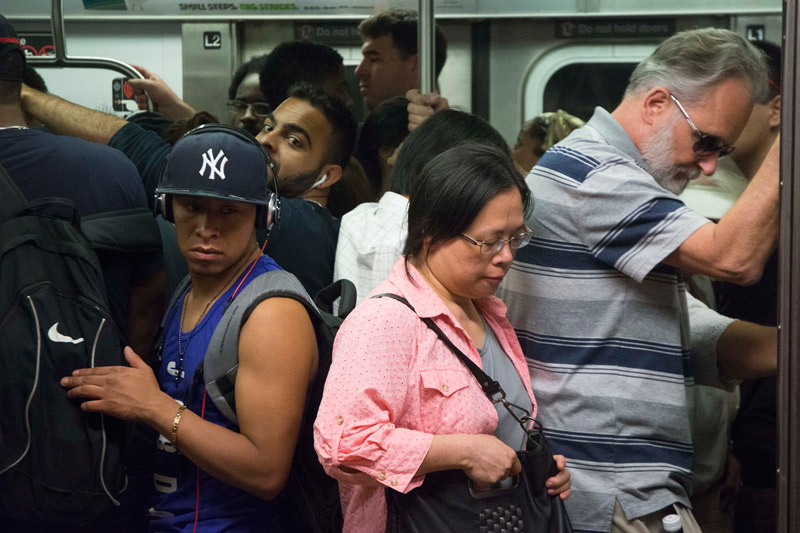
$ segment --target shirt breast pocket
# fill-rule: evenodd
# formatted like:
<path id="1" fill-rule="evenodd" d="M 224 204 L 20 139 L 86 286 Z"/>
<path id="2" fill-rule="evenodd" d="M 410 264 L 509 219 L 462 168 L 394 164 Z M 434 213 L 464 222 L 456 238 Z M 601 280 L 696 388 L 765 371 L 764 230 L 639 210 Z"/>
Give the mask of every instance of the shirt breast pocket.
<path id="1" fill-rule="evenodd" d="M 465 366 L 420 368 L 420 421 L 423 431 L 434 434 L 475 433 L 486 432 L 484 426 L 492 421 L 495 409 L 487 400 L 476 379 Z"/>
<path id="2" fill-rule="evenodd" d="M 420 372 L 424 394 L 429 395 L 433 398 L 442 397 L 446 398 L 452 396 L 458 391 L 468 387 L 469 383 L 469 379 L 474 379 L 474 377 L 467 373 L 463 368 L 429 368 L 421 369 Z"/>

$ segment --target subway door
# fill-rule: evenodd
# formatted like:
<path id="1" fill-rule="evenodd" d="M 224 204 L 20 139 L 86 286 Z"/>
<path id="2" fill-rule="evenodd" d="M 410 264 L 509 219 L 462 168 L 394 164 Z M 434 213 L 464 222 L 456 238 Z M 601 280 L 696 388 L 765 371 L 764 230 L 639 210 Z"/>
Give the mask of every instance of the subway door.
<path id="1" fill-rule="evenodd" d="M 199 111 L 207 111 L 214 115 L 221 123 L 228 123 L 229 115 L 226 105 L 228 98 L 227 90 L 234 70 L 238 49 L 235 26 L 231 23 L 183 23 L 182 29 L 183 71 L 183 96 L 185 101 Z"/>

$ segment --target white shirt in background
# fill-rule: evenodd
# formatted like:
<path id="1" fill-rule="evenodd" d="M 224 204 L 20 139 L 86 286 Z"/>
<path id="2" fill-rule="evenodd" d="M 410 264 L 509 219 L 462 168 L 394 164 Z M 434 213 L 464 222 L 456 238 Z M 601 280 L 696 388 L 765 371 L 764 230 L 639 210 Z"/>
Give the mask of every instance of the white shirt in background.
<path id="1" fill-rule="evenodd" d="M 402 253 L 407 235 L 407 221 L 408 199 L 393 192 L 386 192 L 378 202 L 363 203 L 342 217 L 340 227 L 334 266 L 334 280 L 345 278 L 353 282 L 357 290 L 357 304 L 362 301 L 368 293 L 388 277 L 395 263 Z"/>

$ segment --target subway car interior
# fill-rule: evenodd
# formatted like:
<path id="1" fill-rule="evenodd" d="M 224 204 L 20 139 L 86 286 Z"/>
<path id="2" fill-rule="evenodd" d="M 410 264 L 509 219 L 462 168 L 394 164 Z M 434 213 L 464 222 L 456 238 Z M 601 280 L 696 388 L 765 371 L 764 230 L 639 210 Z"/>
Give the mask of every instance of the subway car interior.
<path id="1" fill-rule="evenodd" d="M 774 512 L 778 531 L 800 533 L 800 341 L 800 184 L 795 177 L 800 169 L 800 134 L 794 108 L 800 99 L 797 63 L 799 10 L 794 0 L 727 0 L 654 2 L 647 0 L 379 0 L 372 2 L 341 0 L 265 0 L 220 2 L 201 0 L 0 0 L 0 12 L 15 26 L 30 64 L 40 72 L 49 92 L 80 105 L 126 118 L 140 112 L 124 80 L 139 77 L 134 65 L 158 74 L 177 95 L 197 110 L 208 111 L 222 122 L 229 121 L 228 88 L 234 71 L 251 58 L 268 53 L 283 41 L 304 40 L 329 45 L 343 57 L 348 92 L 354 102 L 353 112 L 359 124 L 369 115 L 361 97 L 356 70 L 362 60 L 359 22 L 376 13 L 394 7 L 419 11 L 420 43 L 431 43 L 432 39 L 423 40 L 424 26 L 434 20 L 447 39 L 447 60 L 437 80 L 424 80 L 420 88 L 436 91 L 447 98 L 451 107 L 482 117 L 498 130 L 510 147 L 516 144 L 522 124 L 542 113 L 563 110 L 587 122 L 597 105 L 611 111 L 620 103 L 634 67 L 653 52 L 664 39 L 683 30 L 705 27 L 727 28 L 751 41 L 769 41 L 783 48 L 781 93 L 782 97 L 780 233 L 778 249 L 778 347 L 776 505 Z M 429 44 L 418 51 L 430 64 L 433 53 Z"/>

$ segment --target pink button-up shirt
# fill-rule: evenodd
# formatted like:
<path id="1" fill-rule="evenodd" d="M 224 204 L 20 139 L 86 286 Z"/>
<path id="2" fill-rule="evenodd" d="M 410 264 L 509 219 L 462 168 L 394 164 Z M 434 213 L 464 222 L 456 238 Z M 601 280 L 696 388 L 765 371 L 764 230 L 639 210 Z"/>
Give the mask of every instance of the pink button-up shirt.
<path id="1" fill-rule="evenodd" d="M 339 480 L 346 531 L 369 532 L 384 531 L 386 518 L 384 488 L 407 492 L 423 483 L 424 475 L 416 475 L 436 434 L 494 434 L 498 421 L 497 412 L 482 390 L 477 380 L 451 350 L 406 305 L 389 298 L 368 298 L 349 315 L 336 336 L 332 364 L 314 427 L 315 447 L 321 462 L 328 474 Z M 390 276 L 370 294 L 395 293 L 405 297 L 421 317 L 431 317 L 456 346 L 480 367 L 481 360 L 476 347 L 443 302 L 412 265 L 408 264 L 411 280 L 406 274 L 402 256 L 395 265 Z M 494 296 L 475 301 L 476 305 L 503 349 L 510 356 L 535 407 L 527 365 L 514 331 L 505 317 L 506 306 Z"/>

